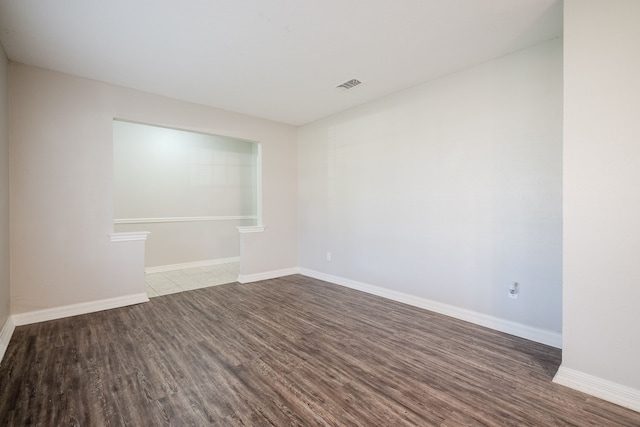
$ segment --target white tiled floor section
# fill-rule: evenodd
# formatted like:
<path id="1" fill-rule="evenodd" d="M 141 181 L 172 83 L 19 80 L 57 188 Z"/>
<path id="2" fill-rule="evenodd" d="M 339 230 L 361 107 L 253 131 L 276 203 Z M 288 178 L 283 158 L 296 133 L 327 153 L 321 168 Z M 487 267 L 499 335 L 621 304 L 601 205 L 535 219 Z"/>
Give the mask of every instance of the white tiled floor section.
<path id="1" fill-rule="evenodd" d="M 189 290 L 229 283 L 237 281 L 239 270 L 239 263 L 228 263 L 217 265 L 164 272 L 160 273 L 145 274 L 146 292 L 150 298 Z"/>

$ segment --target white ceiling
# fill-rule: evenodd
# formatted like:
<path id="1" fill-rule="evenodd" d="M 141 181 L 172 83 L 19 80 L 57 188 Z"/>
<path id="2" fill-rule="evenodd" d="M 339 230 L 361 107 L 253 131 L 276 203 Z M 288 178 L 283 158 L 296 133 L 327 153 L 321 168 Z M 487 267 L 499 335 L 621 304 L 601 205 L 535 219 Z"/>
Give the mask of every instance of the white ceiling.
<path id="1" fill-rule="evenodd" d="M 296 125 L 304 124 L 371 100 L 559 36 L 562 32 L 562 0 L 110 0 L 0 0 L 0 40 L 10 60 L 64 72 L 197 103 Z M 345 92 L 334 87 L 352 78 L 360 79 L 364 84 Z"/>

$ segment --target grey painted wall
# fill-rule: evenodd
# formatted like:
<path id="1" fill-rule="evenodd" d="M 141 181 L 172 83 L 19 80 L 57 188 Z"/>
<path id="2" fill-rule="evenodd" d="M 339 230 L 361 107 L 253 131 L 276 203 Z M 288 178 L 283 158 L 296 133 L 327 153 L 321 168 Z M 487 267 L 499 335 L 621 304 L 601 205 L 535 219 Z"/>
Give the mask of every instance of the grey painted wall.
<path id="1" fill-rule="evenodd" d="M 11 311 L 18 313 L 118 297 L 143 291 L 143 253 L 128 243 L 110 241 L 109 234 L 113 232 L 113 118 L 256 141 L 263 144 L 263 216 L 267 229 L 252 236 L 253 250 L 241 263 L 241 273 L 246 274 L 295 267 L 297 263 L 296 220 L 297 179 L 295 127 L 197 105 L 20 64 L 10 64 L 12 114 L 10 118 L 12 160 L 11 167 L 11 270 Z"/>
<path id="2" fill-rule="evenodd" d="M 10 293 L 9 270 L 9 229 L 10 231 L 9 218 L 10 214 L 9 207 L 9 189 L 8 118 L 8 62 L 4 51 L 0 45 L 0 329 L 2 329 L 10 313 Z"/>
<path id="3" fill-rule="evenodd" d="M 301 267 L 478 312 L 543 330 L 561 332 L 562 322 L 562 41 L 557 39 L 381 99 L 299 128 L 299 248 Z M 521 292 L 519 300 L 509 299 L 507 289 L 512 280 L 520 283 Z M 325 257 L 331 251 L 331 262 Z"/>
<path id="4" fill-rule="evenodd" d="M 628 396 L 627 402 L 618 401 L 640 411 L 640 333 L 640 190 L 640 52 L 640 2 L 633 0 L 599 1 L 565 0 L 564 146 L 564 305 L 563 368 L 633 388 L 619 393 Z"/>

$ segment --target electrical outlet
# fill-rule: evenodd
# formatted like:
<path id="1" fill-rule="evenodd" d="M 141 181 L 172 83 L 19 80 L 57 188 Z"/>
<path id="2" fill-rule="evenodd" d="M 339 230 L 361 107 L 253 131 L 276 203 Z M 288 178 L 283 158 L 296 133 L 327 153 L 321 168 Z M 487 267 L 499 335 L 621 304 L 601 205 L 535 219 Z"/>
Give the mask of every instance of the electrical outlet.
<path id="1" fill-rule="evenodd" d="M 518 299 L 519 291 L 519 284 L 516 282 L 512 282 L 509 286 L 508 292 L 508 296 L 513 299 Z"/>
<path id="2" fill-rule="evenodd" d="M 327 261 L 331 261 L 332 257 L 332 256 L 331 252 L 327 252 L 326 255 L 326 259 Z"/>

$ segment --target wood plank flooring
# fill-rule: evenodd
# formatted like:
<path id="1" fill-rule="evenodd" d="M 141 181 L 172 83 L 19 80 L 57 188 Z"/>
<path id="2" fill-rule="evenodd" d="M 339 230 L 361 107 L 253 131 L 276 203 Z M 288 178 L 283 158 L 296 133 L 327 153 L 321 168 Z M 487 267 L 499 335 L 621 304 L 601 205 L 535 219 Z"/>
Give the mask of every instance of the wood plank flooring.
<path id="1" fill-rule="evenodd" d="M 158 297 L 144 304 L 16 328 L 0 369 L 0 426 L 290 426 L 640 426 L 640 414 L 550 382 L 562 359 L 559 350 L 443 316 L 302 276 L 289 277 L 243 285 L 235 283 Z"/>

